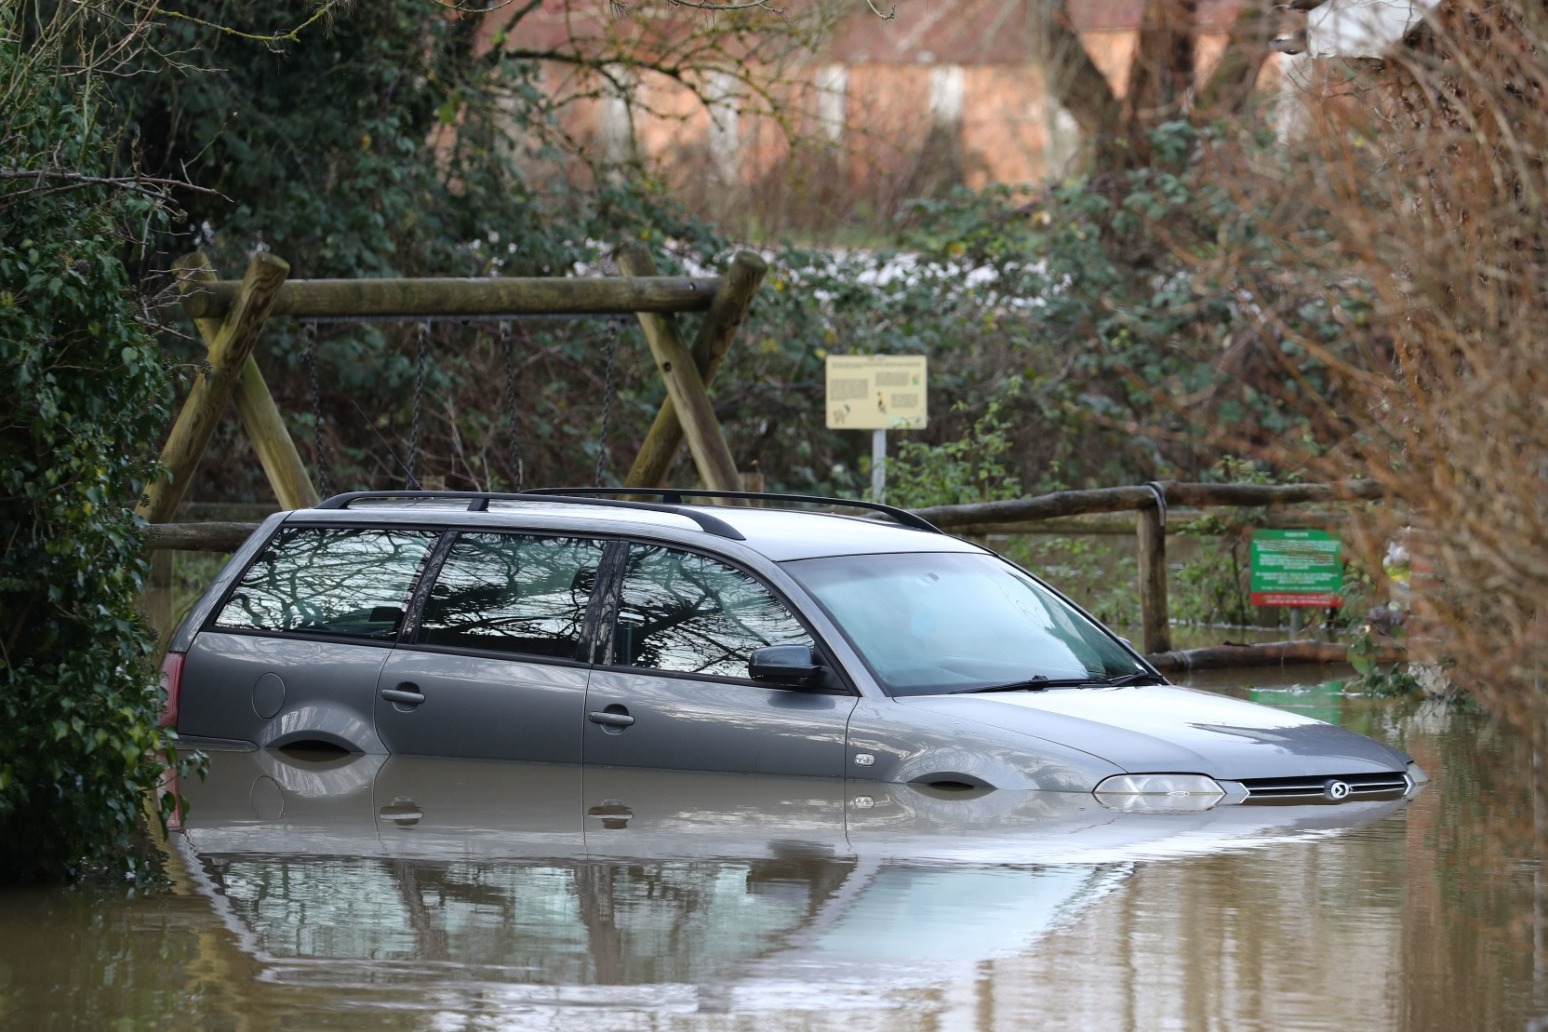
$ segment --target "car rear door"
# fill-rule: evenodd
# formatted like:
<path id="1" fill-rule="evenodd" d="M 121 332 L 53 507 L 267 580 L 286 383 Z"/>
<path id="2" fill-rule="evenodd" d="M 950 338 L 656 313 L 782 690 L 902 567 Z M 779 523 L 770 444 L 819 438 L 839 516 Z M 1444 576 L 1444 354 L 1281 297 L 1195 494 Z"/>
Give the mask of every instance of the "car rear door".
<path id="1" fill-rule="evenodd" d="M 456 533 L 442 547 L 433 583 L 421 591 L 416 623 L 382 669 L 375 705 L 376 731 L 390 752 L 435 756 L 579 763 L 581 756 L 581 728 L 589 669 L 590 607 L 604 544 L 596 539 L 481 531 Z"/>
<path id="2" fill-rule="evenodd" d="M 856 697 L 845 693 L 756 683 L 747 676 L 750 652 L 766 645 L 814 644 L 810 633 L 772 589 L 750 573 L 713 558 L 660 545 L 629 543 L 606 660 L 593 671 L 587 694 L 583 754 L 585 764 L 790 775 L 842 777 L 845 772 L 845 728 Z"/>
<path id="3" fill-rule="evenodd" d="M 429 530 L 349 526 L 285 526 L 259 550 L 207 624 L 192 641 L 184 661 L 177 732 L 182 739 L 242 741 L 265 747 L 319 742 L 357 751 L 381 752 L 372 728 L 373 694 L 384 663 L 390 655 L 412 593 L 438 535 Z"/>

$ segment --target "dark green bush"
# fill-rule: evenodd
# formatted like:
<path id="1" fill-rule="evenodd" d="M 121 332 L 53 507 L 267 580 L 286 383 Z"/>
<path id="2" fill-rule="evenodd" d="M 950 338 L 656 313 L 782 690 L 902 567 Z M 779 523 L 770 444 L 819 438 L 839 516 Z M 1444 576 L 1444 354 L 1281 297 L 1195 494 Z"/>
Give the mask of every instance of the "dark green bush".
<path id="1" fill-rule="evenodd" d="M 133 605 L 147 571 L 142 534 L 131 511 L 167 421 L 170 386 L 151 335 L 140 322 L 123 257 L 131 235 L 156 221 L 160 208 L 153 198 L 88 182 L 104 174 L 98 102 L 83 79 L 59 80 L 27 62 L 0 10 L 0 71 L 8 81 L 7 133 L 0 137 L 0 168 L 38 172 L 37 178 L 0 180 L 0 659 L 0 880 L 57 880 L 97 870 L 135 872 L 141 868 L 135 845 L 165 753 L 164 735 L 156 728 L 158 689 L 149 658 L 155 640 Z"/>

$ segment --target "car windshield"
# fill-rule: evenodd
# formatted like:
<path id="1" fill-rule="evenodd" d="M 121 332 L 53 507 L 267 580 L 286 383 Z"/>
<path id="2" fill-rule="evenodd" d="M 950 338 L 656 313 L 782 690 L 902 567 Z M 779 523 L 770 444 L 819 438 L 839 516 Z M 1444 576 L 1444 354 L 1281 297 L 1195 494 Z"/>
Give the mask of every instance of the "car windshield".
<path id="1" fill-rule="evenodd" d="M 971 553 L 909 553 L 856 555 L 792 561 L 784 565 L 835 621 L 890 696 L 918 695 L 1008 687 L 1045 688 L 1043 682 L 1077 684 L 1123 677 L 1145 671 L 1136 657 L 1106 631 L 1028 574 L 995 556 Z"/>

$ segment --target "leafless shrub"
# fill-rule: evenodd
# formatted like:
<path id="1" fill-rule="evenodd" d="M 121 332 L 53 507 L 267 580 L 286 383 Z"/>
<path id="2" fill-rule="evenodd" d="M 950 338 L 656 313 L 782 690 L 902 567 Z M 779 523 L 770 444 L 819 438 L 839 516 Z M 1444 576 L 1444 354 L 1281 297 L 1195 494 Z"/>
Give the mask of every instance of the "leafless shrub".
<path id="1" fill-rule="evenodd" d="M 1336 349 L 1321 341 L 1298 341 L 1332 365 L 1348 434 L 1318 460 L 1342 474 L 1353 468 L 1383 481 L 1398 504 L 1371 518 L 1367 533 L 1390 540 L 1408 531 L 1415 569 L 1414 639 L 1431 659 L 1454 658 L 1453 680 L 1499 716 L 1527 727 L 1543 727 L 1548 711 L 1542 680 L 1548 659 L 1548 486 L 1548 301 L 1545 274 L 1548 132 L 1548 22 L 1543 7 L 1463 0 L 1442 5 L 1383 61 L 1325 62 L 1309 100 L 1314 122 L 1288 158 L 1295 205 L 1280 206 L 1280 235 L 1301 245 L 1284 272 L 1296 292 L 1345 311 L 1346 336 Z M 1352 289 L 1369 305 L 1347 304 Z"/>

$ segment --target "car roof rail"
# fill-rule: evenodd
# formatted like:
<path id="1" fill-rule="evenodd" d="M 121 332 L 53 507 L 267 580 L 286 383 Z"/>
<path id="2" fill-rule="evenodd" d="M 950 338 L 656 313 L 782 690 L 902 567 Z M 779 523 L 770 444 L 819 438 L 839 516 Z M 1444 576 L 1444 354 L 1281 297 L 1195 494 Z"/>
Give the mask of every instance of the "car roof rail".
<path id="1" fill-rule="evenodd" d="M 904 526 L 933 533 L 945 533 L 936 526 L 911 511 L 883 503 L 804 494 L 717 490 L 709 489 L 625 487 L 613 488 L 537 488 L 528 490 L 528 494 L 579 496 L 591 496 L 600 498 L 649 496 L 660 498 L 666 505 L 682 505 L 687 498 L 722 499 L 794 503 L 858 509 L 885 515 Z"/>
<path id="2" fill-rule="evenodd" d="M 318 503 L 314 509 L 349 509 L 354 502 L 369 500 L 468 500 L 467 512 L 487 512 L 490 501 L 540 501 L 658 512 L 679 516 L 695 523 L 706 533 L 732 540 L 746 540 L 745 535 L 725 521 L 710 513 L 678 505 L 661 504 L 609 497 L 592 497 L 570 494 L 549 489 L 515 493 L 464 491 L 430 491 L 405 489 L 397 490 L 348 492 L 335 495 Z M 639 492 L 619 492 L 653 494 L 647 490 Z"/>

